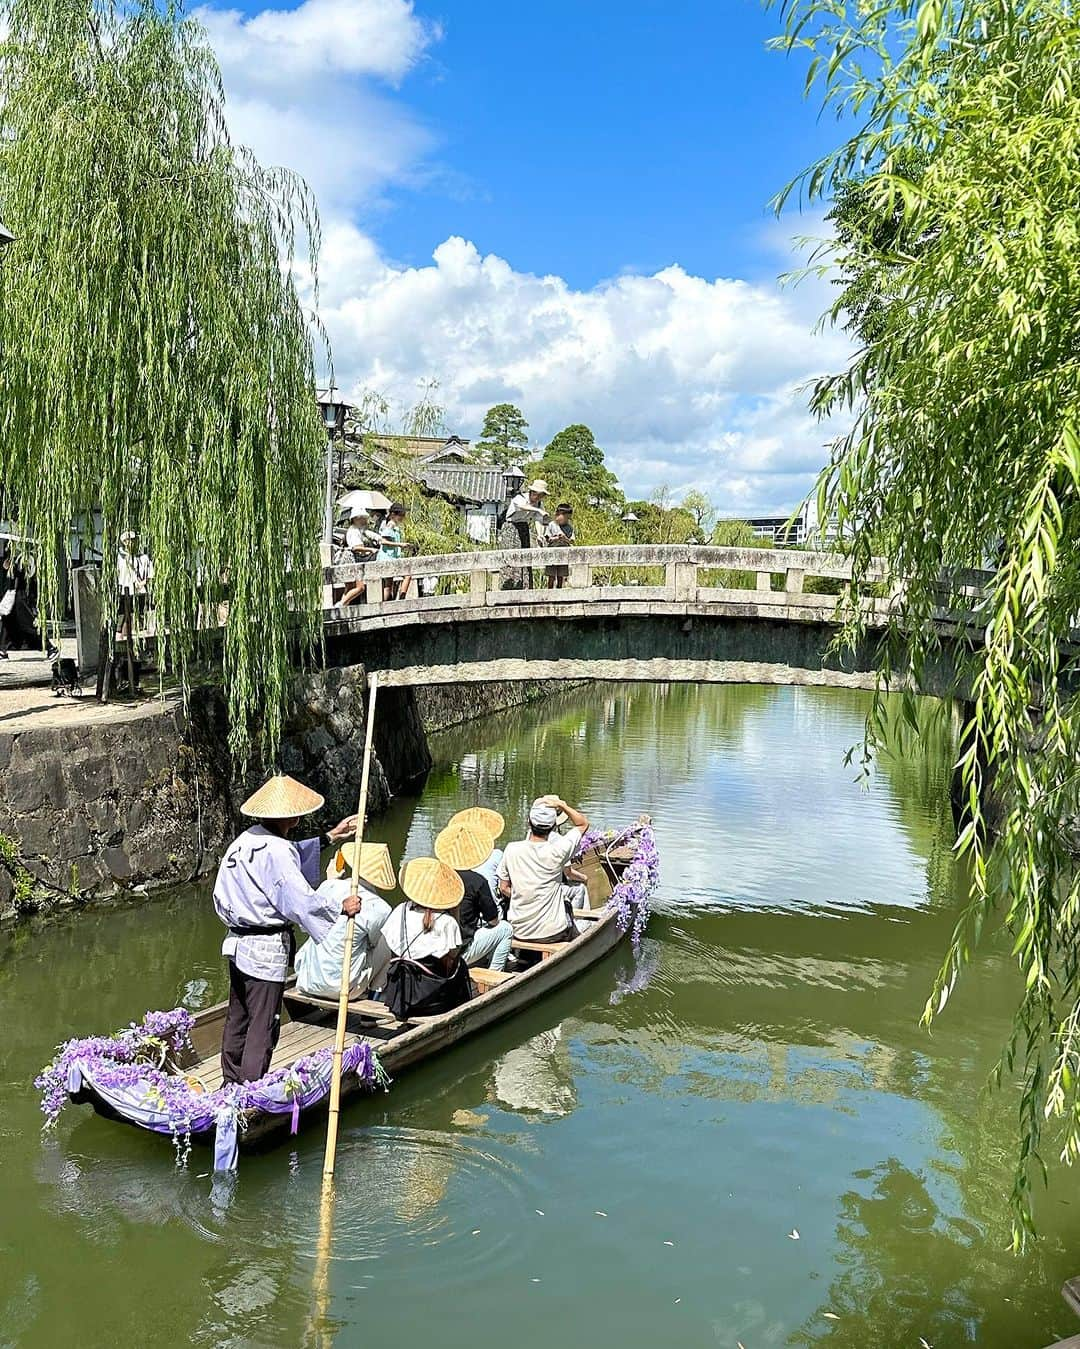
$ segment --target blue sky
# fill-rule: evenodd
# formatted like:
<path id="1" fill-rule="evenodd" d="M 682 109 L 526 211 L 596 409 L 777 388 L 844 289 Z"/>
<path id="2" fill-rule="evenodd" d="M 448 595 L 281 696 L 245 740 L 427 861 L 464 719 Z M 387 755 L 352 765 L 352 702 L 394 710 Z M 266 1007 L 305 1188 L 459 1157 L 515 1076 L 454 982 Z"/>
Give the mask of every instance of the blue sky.
<path id="1" fill-rule="evenodd" d="M 484 405 L 505 397 L 522 404 L 539 444 L 569 421 L 588 420 L 631 491 L 704 487 L 729 514 L 788 507 L 808 488 L 825 452 L 795 386 L 844 358 L 843 342 L 810 332 L 825 299 L 821 287 L 780 292 L 775 278 L 793 262 L 786 240 L 821 220 L 773 219 L 770 197 L 837 138 L 836 125 L 802 97 L 804 62 L 765 49 L 778 20 L 756 0 L 673 0 L 669 3 L 550 0 L 530 7 L 483 0 L 309 0 L 272 10 L 245 0 L 239 8 L 209 6 L 199 11 L 222 60 L 235 132 L 264 158 L 289 163 L 310 178 L 324 216 L 323 294 L 340 383 L 354 392 L 376 387 L 403 408 L 422 379 L 437 378 L 453 429 L 475 436 Z"/>
<path id="2" fill-rule="evenodd" d="M 411 102 L 436 138 L 435 171 L 414 190 L 399 192 L 387 219 L 369 216 L 370 225 L 392 253 L 410 263 L 425 261 L 447 226 L 529 271 L 554 271 L 582 287 L 624 270 L 654 271 L 674 261 L 700 275 L 755 274 L 773 261 L 762 256 L 760 240 L 772 195 L 824 148 L 826 132 L 802 97 L 801 63 L 764 47 L 777 22 L 756 0 L 684 0 L 680 3 L 549 0 L 538 6 L 462 0 L 438 11 L 446 35 L 411 84 Z"/>

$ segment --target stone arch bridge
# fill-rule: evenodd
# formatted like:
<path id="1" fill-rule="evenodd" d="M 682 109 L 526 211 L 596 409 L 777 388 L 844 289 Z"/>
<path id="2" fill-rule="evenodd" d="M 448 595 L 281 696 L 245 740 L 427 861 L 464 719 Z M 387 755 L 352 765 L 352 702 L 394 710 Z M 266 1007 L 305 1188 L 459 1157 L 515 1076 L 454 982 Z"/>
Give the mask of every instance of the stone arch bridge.
<path id="1" fill-rule="evenodd" d="M 868 601 L 868 636 L 853 651 L 833 652 L 841 591 L 851 578 L 850 560 L 828 552 L 665 545 L 581 547 L 437 555 L 326 569 L 325 630 L 328 665 L 363 665 L 389 687 L 525 680 L 580 680 L 768 683 L 873 688 L 878 650 L 895 596 Z M 917 691 L 938 696 L 956 692 L 957 645 L 965 643 L 971 614 L 941 613 L 942 644 L 937 665 L 925 671 Z M 368 593 L 358 605 L 332 608 L 332 585 L 345 586 L 362 574 Z M 405 600 L 383 601 L 383 579 L 411 577 L 410 594 Z M 566 587 L 549 591 L 543 571 L 556 558 L 570 569 Z M 977 597 L 984 573 L 953 579 L 953 592 Z M 532 588 L 503 588 L 507 576 L 533 568 Z M 900 669 L 895 684 L 915 685 Z"/>

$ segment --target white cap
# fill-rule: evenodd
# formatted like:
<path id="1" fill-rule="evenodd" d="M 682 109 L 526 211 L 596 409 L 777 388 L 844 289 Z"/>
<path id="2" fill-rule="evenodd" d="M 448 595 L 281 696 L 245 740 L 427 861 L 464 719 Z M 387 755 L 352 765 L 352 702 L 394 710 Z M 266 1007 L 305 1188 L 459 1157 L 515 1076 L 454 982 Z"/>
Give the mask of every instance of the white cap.
<path id="1" fill-rule="evenodd" d="M 526 490 L 539 495 L 546 495 L 550 492 L 546 481 L 538 478 L 529 484 Z"/>
<path id="2" fill-rule="evenodd" d="M 556 809 L 543 798 L 538 798 L 533 802 L 529 812 L 529 824 L 545 829 L 555 828 L 558 816 Z"/>

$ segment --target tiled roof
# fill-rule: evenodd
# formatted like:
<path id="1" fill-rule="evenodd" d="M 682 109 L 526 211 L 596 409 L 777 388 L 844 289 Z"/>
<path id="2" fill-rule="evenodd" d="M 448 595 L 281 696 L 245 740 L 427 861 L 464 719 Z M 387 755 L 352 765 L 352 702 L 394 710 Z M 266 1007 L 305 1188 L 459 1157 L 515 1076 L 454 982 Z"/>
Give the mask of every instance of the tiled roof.
<path id="1" fill-rule="evenodd" d="M 470 466 L 442 465 L 428 465 L 418 469 L 417 477 L 428 489 L 456 499 L 480 503 L 501 501 L 505 494 L 505 486 L 501 469 Z"/>
<path id="2" fill-rule="evenodd" d="M 373 449 L 390 451 L 398 454 L 421 458 L 439 453 L 448 447 L 459 446 L 466 451 L 470 443 L 468 439 L 452 436 L 424 437 L 372 432 L 366 434 L 365 439 Z"/>

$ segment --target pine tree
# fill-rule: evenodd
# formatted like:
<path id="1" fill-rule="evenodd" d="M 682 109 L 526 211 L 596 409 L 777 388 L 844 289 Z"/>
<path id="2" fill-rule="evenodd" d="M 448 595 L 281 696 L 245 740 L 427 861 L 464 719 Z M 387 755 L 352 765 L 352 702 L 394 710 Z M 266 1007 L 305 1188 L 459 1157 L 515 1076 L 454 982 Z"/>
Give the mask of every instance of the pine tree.
<path id="1" fill-rule="evenodd" d="M 519 408 L 509 403 L 501 403 L 490 408 L 485 416 L 480 440 L 475 447 L 476 456 L 479 462 L 503 468 L 518 464 L 527 445 L 528 424 Z"/>

